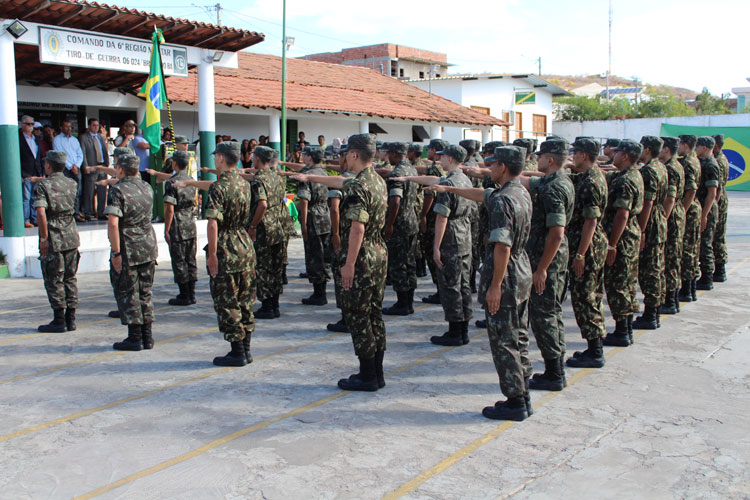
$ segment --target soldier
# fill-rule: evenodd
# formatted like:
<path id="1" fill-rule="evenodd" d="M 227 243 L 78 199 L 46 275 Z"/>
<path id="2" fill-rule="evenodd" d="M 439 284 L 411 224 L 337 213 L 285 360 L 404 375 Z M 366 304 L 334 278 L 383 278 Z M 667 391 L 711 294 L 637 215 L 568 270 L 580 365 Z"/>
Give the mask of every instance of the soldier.
<path id="1" fill-rule="evenodd" d="M 208 220 L 208 237 L 206 265 L 210 279 L 210 288 L 217 316 L 219 329 L 226 340 L 231 343 L 231 350 L 226 356 L 214 358 L 213 364 L 219 366 L 244 366 L 252 362 L 250 350 L 251 335 L 255 328 L 253 309 L 254 300 L 255 254 L 251 238 L 246 229 L 251 217 L 251 187 L 239 175 L 237 167 L 240 157 L 240 143 L 229 141 L 217 144 L 213 154 L 218 177 L 211 185 L 208 192 L 205 215 Z"/>
<path id="2" fill-rule="evenodd" d="M 694 151 L 697 140 L 697 136 L 689 134 L 679 136 L 678 154 L 682 157 L 679 160 L 684 168 L 685 178 L 684 196 L 682 202 L 685 212 L 685 222 L 683 251 L 681 265 L 682 286 L 677 299 L 681 302 L 689 302 L 697 300 L 696 287 L 697 278 L 699 273 L 699 265 L 701 206 L 695 196 L 701 177 L 701 168 L 700 163 Z"/>
<path id="3" fill-rule="evenodd" d="M 326 285 L 330 277 L 325 264 L 325 249 L 328 245 L 331 229 L 330 213 L 327 202 L 328 198 L 328 190 L 322 184 L 314 184 L 300 183 L 298 189 L 297 195 L 299 219 L 305 250 L 305 264 L 308 281 L 313 284 L 314 292 L 310 297 L 302 299 L 302 304 L 320 306 L 327 304 L 326 291 Z M 306 147 L 302 153 L 302 159 L 306 166 L 300 172 L 312 175 L 327 175 L 320 165 L 322 158 L 322 150 Z"/>
<path id="4" fill-rule="evenodd" d="M 696 153 L 701 165 L 701 179 L 696 193 L 696 197 L 702 208 L 700 230 L 701 230 L 700 255 L 699 262 L 701 275 L 696 284 L 696 290 L 713 290 L 713 276 L 715 269 L 713 245 L 715 228 L 718 218 L 718 204 L 716 203 L 722 177 L 721 169 L 713 155 L 715 140 L 709 136 L 698 137 L 696 145 Z"/>
<path id="5" fill-rule="evenodd" d="M 382 314 L 382 301 L 384 296 L 386 267 L 388 256 L 382 234 L 387 208 L 387 194 L 385 181 L 373 170 L 372 161 L 375 151 L 375 138 L 369 134 L 360 134 L 349 137 L 346 161 L 349 169 L 356 175 L 352 178 L 304 175 L 294 176 L 302 182 L 318 182 L 334 188 L 344 189 L 340 209 L 342 216 L 340 224 L 341 247 L 337 257 L 343 291 L 341 295 L 342 311 L 347 325 L 350 329 L 355 351 L 360 363 L 360 372 L 338 382 L 340 389 L 354 391 L 375 391 L 385 386 L 383 371 L 383 359 L 386 346 L 386 332 Z"/>
<path id="6" fill-rule="evenodd" d="M 526 157 L 525 162 L 524 171 L 530 171 L 537 170 L 537 161 L 531 160 L 537 156 L 534 154 L 535 150 L 534 139 L 528 138 L 518 138 L 513 141 L 512 145 L 524 148 L 526 152 Z"/>
<path id="7" fill-rule="evenodd" d="M 427 163 L 421 158 L 423 151 L 422 145 L 413 143 L 408 145 L 407 155 L 407 159 L 418 172 L 422 169 L 427 168 Z M 423 250 L 422 231 L 417 232 L 416 259 L 417 277 L 425 277 L 427 274 L 427 267 L 425 255 Z M 424 194 L 420 185 L 417 191 L 417 201 L 415 205 L 415 210 L 418 222 L 420 220 L 424 202 Z"/>
<path id="8" fill-rule="evenodd" d="M 577 352 L 565 362 L 568 366 L 582 368 L 602 368 L 605 363 L 602 340 L 606 334 L 603 304 L 603 290 L 604 268 L 607 250 L 607 237 L 603 229 L 602 220 L 607 204 L 608 189 L 605 176 L 596 164 L 601 147 L 597 140 L 589 138 L 580 138 L 573 143 L 573 169 L 575 173 L 571 176 L 575 189 L 575 204 L 572 218 L 566 230 L 570 252 L 569 263 L 569 277 L 572 308 L 583 339 L 587 341 L 587 349 L 581 352 Z"/>
<path id="9" fill-rule="evenodd" d="M 470 285 L 472 293 L 476 293 L 476 275 L 481 264 L 481 255 L 482 247 L 481 243 L 479 207 L 482 203 L 475 203 L 470 205 L 470 209 L 469 218 L 471 222 L 472 253 L 471 260 L 471 270 Z M 480 145 L 478 141 L 470 139 L 459 142 L 459 146 L 463 147 L 467 153 L 463 166 L 468 167 L 473 167 L 477 166 L 484 161 L 482 157 L 477 158 Z M 482 187 L 482 180 L 475 177 L 469 178 L 473 187 Z"/>
<path id="10" fill-rule="evenodd" d="M 193 187 L 177 188 L 174 183 L 190 179 L 187 170 L 190 160 L 189 156 L 185 150 L 176 150 L 171 158 L 171 163 L 176 172 L 171 178 L 166 181 L 164 189 L 165 240 L 169 246 L 170 258 L 175 281 L 179 289 L 179 294 L 174 298 L 169 300 L 170 305 L 186 306 L 196 303 L 195 296 L 195 284 L 198 278 L 197 273 L 196 253 L 197 249 L 197 233 L 195 221 L 196 199 L 197 190 Z"/>
<path id="11" fill-rule="evenodd" d="M 427 189 L 424 193 L 424 198 L 422 210 L 420 216 L 420 229 L 422 249 L 434 286 L 438 287 L 437 267 L 432 257 L 432 250 L 434 239 L 434 233 L 436 214 L 432 209 L 434 203 L 435 193 Z M 448 146 L 448 142 L 441 139 L 432 139 L 429 144 L 427 150 L 428 159 L 430 164 L 422 169 L 418 167 L 415 168 L 420 175 L 425 175 L 437 177 L 442 177 L 444 173 L 439 163 L 439 157 L 436 152 L 444 150 Z M 422 298 L 422 302 L 433 304 L 440 304 L 439 289 L 436 293 Z"/>
<path id="12" fill-rule="evenodd" d="M 529 194 L 518 178 L 525 165 L 525 153 L 523 149 L 515 146 L 497 148 L 493 156 L 485 159 L 485 163 L 491 165 L 491 180 L 501 186 L 495 189 L 461 188 L 439 185 L 429 188 L 437 191 L 454 193 L 475 201 L 483 198 L 489 212 L 490 223 L 484 264 L 482 268 L 478 299 L 485 309 L 490 345 L 502 393 L 508 398 L 483 409 L 482 415 L 490 419 L 522 421 L 533 413 L 529 393 L 529 379 L 532 369 L 528 357 L 528 303 L 532 283 L 531 268 L 526 250 L 532 215 L 532 203 Z"/>
<path id="13" fill-rule="evenodd" d="M 255 313 L 255 319 L 272 319 L 280 317 L 279 298 L 283 291 L 282 278 L 284 217 L 289 213 L 284 201 L 285 181 L 273 164 L 278 157 L 278 151 L 266 146 L 257 146 L 252 155 L 252 168 L 257 170 L 250 183 L 252 202 L 250 209 L 253 219 L 249 221 L 248 232 L 254 243 L 256 258 L 256 296 L 263 304 Z"/>
<path id="14" fill-rule="evenodd" d="M 604 345 L 625 347 L 632 344 L 632 315 L 638 311 L 636 292 L 637 272 L 641 233 L 637 218 L 643 208 L 643 180 L 636 166 L 642 152 L 642 146 L 638 142 L 625 138 L 614 149 L 613 165 L 619 170 L 607 174 L 608 188 L 608 200 L 603 221 L 608 238 L 608 249 L 605 268 L 604 283 L 609 306 L 616 323 L 615 331 L 606 335 L 603 341 Z"/>
<path id="15" fill-rule="evenodd" d="M 563 168 L 568 156 L 569 144 L 564 140 L 547 140 L 540 145 L 540 149 L 536 152 L 539 171 L 543 173 L 544 177 L 521 177 L 521 183 L 529 189 L 533 202 L 533 212 L 527 250 L 533 272 L 533 286 L 529 301 L 529 315 L 532 329 L 545 363 L 545 373 L 535 375 L 529 384 L 532 389 L 559 391 L 564 388 L 564 356 L 566 352 L 562 306 L 567 280 L 568 258 L 568 246 L 565 229 L 573 214 L 575 188 Z"/>
<path id="16" fill-rule="evenodd" d="M 713 282 L 724 282 L 727 280 L 725 267 L 728 260 L 728 256 L 726 244 L 726 228 L 728 212 L 728 197 L 726 191 L 726 186 L 728 179 L 730 166 L 728 161 L 722 150 L 724 143 L 724 134 L 718 134 L 713 136 L 715 143 L 713 154 L 720 168 L 721 174 L 720 184 L 717 195 L 718 209 L 718 216 L 716 225 L 713 245 L 713 249 L 715 261 L 715 269 L 713 277 Z"/>
<path id="17" fill-rule="evenodd" d="M 407 144 L 399 142 L 391 142 L 388 151 L 388 161 L 394 167 L 387 182 L 388 190 L 388 215 L 384 230 L 384 237 L 388 247 L 388 273 L 398 297 L 397 302 L 389 308 L 383 309 L 383 314 L 405 316 L 413 313 L 413 295 L 417 285 L 415 257 L 418 226 L 414 209 L 416 199 L 417 185 L 409 181 L 396 181 L 391 178 L 417 175 L 416 169 L 405 159 Z"/>
<path id="18" fill-rule="evenodd" d="M 668 174 L 668 182 L 667 195 L 663 204 L 664 215 L 667 220 L 667 241 L 665 247 L 665 285 L 666 291 L 664 301 L 661 310 L 661 314 L 675 314 L 679 312 L 679 301 L 677 297 L 681 282 L 680 274 L 684 232 L 685 212 L 681 202 L 683 197 L 684 189 L 684 170 L 681 164 L 677 161 L 678 139 L 674 137 L 661 137 L 664 144 L 658 159 L 666 166 Z"/>
<path id="19" fill-rule="evenodd" d="M 615 148 L 619 146 L 621 140 L 614 138 L 608 138 L 603 147 L 603 154 L 600 158 L 600 165 L 612 165 L 615 154 L 616 153 Z"/>
<path id="20" fill-rule="evenodd" d="M 51 150 L 46 153 L 44 167 L 46 178 L 36 183 L 34 191 L 34 205 L 37 215 L 40 260 L 45 289 L 54 314 L 53 319 L 49 324 L 37 327 L 39 332 L 59 333 L 76 330 L 75 315 L 78 303 L 77 274 L 79 259 L 79 237 L 76 224 L 73 219 L 77 187 L 77 183 L 63 175 L 67 154 L 62 151 Z"/>
<path id="21" fill-rule="evenodd" d="M 639 216 L 639 225 L 641 230 L 640 251 L 638 269 L 638 281 L 644 297 L 644 313 L 633 321 L 633 328 L 654 330 L 660 326 L 659 310 L 666 292 L 665 269 L 665 247 L 667 232 L 667 225 L 663 205 L 667 197 L 668 174 L 665 166 L 657 159 L 664 142 L 657 136 L 643 136 L 640 142 L 643 148 L 639 161 L 644 165 L 640 169 L 644 187 L 644 198 L 642 210 Z"/>
<path id="22" fill-rule="evenodd" d="M 141 180 L 139 173 L 140 160 L 134 154 L 123 154 L 116 157 L 115 164 L 120 180 L 109 189 L 105 213 L 108 217 L 108 230 L 111 249 L 110 268 L 110 276 L 117 300 L 121 323 L 128 326 L 128 336 L 123 341 L 112 344 L 114 350 L 135 351 L 153 348 L 152 325 L 154 320 L 151 290 L 153 283 L 157 254 L 156 235 L 150 221 L 153 208 L 153 192 L 150 185 Z"/>

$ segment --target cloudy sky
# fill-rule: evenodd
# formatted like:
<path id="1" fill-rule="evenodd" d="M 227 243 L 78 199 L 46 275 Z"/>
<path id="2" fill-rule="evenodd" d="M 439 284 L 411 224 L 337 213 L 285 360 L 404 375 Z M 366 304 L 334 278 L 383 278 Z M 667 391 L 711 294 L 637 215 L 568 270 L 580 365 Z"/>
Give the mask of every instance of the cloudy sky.
<path id="1" fill-rule="evenodd" d="M 334 52 L 343 48 L 387 42 L 446 53 L 453 73 L 480 72 L 514 73 L 537 72 L 537 58 L 541 57 L 542 73 L 579 75 L 606 73 L 608 61 L 608 0 L 602 0 L 477 0 L 417 2 L 406 0 L 381 0 L 377 2 L 361 2 L 349 0 L 287 0 L 287 36 L 297 39 L 289 55 L 295 57 L 318 52 Z M 634 76 L 648 83 L 674 85 L 698 91 L 707 86 L 713 94 L 729 93 L 732 87 L 749 86 L 747 23 L 750 18 L 750 3 L 746 0 L 724 0 L 709 2 L 702 0 L 613 0 L 612 74 L 629 78 Z M 220 0 L 222 7 L 221 24 L 265 33 L 267 40 L 249 50 L 281 55 L 282 0 Z M 118 5 L 199 21 L 216 22 L 216 12 L 202 7 L 212 1 L 156 0 L 152 6 L 141 0 L 121 0 Z"/>

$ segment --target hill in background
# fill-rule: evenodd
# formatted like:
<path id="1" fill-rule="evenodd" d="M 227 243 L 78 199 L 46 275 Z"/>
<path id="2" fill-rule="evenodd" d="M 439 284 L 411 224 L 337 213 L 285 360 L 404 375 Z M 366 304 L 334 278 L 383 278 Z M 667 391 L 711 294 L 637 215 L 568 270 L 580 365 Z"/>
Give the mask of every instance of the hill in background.
<path id="1" fill-rule="evenodd" d="M 580 76 L 562 75 L 543 75 L 542 78 L 568 91 L 593 83 L 597 83 L 603 86 L 606 86 L 606 78 L 599 75 Z M 698 94 L 689 89 L 664 85 L 656 85 L 646 84 L 646 89 L 654 91 L 658 93 L 666 93 L 671 94 L 679 100 L 686 101 L 691 101 L 695 99 Z M 610 87 L 635 87 L 635 80 L 619 77 L 614 75 L 610 77 Z M 642 81 L 640 85 L 644 85 Z"/>

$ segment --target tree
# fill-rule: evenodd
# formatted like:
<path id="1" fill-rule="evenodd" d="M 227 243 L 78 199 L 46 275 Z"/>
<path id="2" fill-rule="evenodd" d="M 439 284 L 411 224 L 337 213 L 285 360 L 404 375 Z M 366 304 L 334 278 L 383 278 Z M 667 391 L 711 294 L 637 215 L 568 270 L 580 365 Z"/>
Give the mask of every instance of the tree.
<path id="1" fill-rule="evenodd" d="M 556 110 L 556 119 L 577 121 L 640 118 L 686 116 L 694 115 L 695 111 L 685 103 L 675 98 L 672 94 L 649 89 L 637 104 L 622 98 L 614 98 L 608 102 L 600 97 L 571 96 L 555 99 L 558 106 Z"/>
<path id="2" fill-rule="evenodd" d="M 706 87 L 704 87 L 701 93 L 696 98 L 696 110 L 699 115 L 728 114 L 732 112 L 728 103 L 729 94 L 723 94 L 718 97 L 712 95 Z"/>

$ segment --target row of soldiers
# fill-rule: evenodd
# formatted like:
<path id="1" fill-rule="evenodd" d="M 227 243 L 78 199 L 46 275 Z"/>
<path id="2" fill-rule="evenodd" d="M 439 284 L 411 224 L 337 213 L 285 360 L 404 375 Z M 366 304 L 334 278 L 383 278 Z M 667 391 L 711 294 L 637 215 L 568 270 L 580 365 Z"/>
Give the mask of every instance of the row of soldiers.
<path id="1" fill-rule="evenodd" d="M 417 147 L 394 142 L 383 148 L 390 167 L 372 165 L 377 150 L 373 135 L 352 135 L 339 160 L 340 176 L 326 176 L 313 150 L 305 150 L 301 174 L 276 169 L 277 152 L 260 146 L 254 153 L 252 172 L 238 171 L 239 151 L 235 143 L 218 143 L 215 153 L 217 182 L 185 180 L 180 155 L 175 154 L 175 173 L 165 186 L 165 202 L 173 206 L 174 223 L 166 232 L 176 276 L 182 274 L 180 261 L 195 259 L 195 234 L 181 229 L 193 223 L 194 188 L 207 189 L 206 215 L 208 222 L 207 268 L 220 330 L 232 347 L 227 355 L 213 359 L 219 366 L 242 366 L 252 361 L 250 343 L 256 317 L 278 317 L 289 217 L 283 202 L 286 174 L 296 178 L 308 276 L 315 290 L 308 303 L 325 303 L 325 248 L 329 248 L 342 320 L 331 326 L 350 330 L 361 371 L 338 382 L 341 389 L 374 391 L 384 386 L 385 327 L 381 314 L 411 314 L 416 283 L 418 234 L 424 236 L 420 245 L 438 288 L 436 295 L 443 307 L 449 331 L 430 340 L 442 346 L 467 344 L 477 246 L 483 259 L 479 291 L 501 388 L 507 399 L 483 410 L 486 417 L 521 420 L 532 414 L 528 389 L 561 390 L 566 384 L 563 363 L 565 350 L 562 302 L 569 285 L 577 322 L 589 347 L 568 359 L 568 366 L 601 367 L 604 363 L 602 345 L 630 345 L 633 328 L 658 328 L 659 315 L 680 307 L 673 297 L 693 300 L 693 293 L 723 279 L 724 254 L 714 271 L 713 239 L 726 179 L 713 156 L 713 137 L 645 138 L 639 143 L 627 140 L 605 144 L 605 153 L 614 152 L 609 166 L 598 167 L 600 144 L 592 138 L 579 138 L 572 144 L 573 160 L 569 162 L 569 144 L 561 138 L 550 138 L 532 155 L 532 143 L 488 143 L 479 157 L 476 140 L 453 145 L 434 139 L 428 147 L 428 162 L 419 161 Z M 128 325 L 128 337 L 113 348 L 136 351 L 153 347 L 151 290 L 157 243 L 148 219 L 153 201 L 150 189 L 137 178 L 137 158 L 124 154 L 115 156 L 117 179 L 108 204 L 112 281 L 122 322 Z M 48 225 L 40 225 L 40 246 L 46 285 L 56 318 L 47 328 L 74 330 L 76 245 L 69 250 L 57 243 L 43 251 Z M 37 190 L 53 193 L 37 203 L 50 214 L 49 234 L 75 230 L 65 188 L 55 174 L 61 152 L 48 153 L 49 178 Z M 527 347 L 529 319 L 545 362 L 545 372 L 532 377 Z M 672 250 L 684 236 L 686 245 L 676 258 L 682 269 L 672 281 L 663 279 L 666 247 Z M 677 205 L 704 208 L 697 238 L 689 214 L 681 224 Z M 602 284 L 617 324 L 614 332 L 605 334 Z M 391 308 L 381 309 L 386 279 L 392 283 L 399 299 Z M 637 320 L 636 281 L 644 292 L 646 309 Z M 69 266 L 44 266 L 44 258 L 52 253 Z M 181 293 L 195 300 L 193 278 Z M 264 304 L 255 316 L 252 309 L 256 294 Z M 667 231 L 673 221 L 684 233 Z M 695 169 L 694 145 L 701 163 Z"/>

